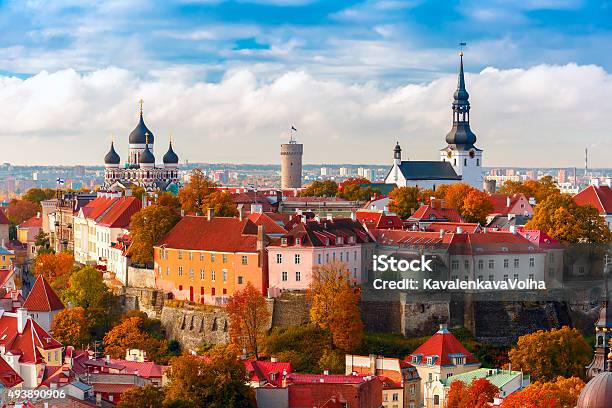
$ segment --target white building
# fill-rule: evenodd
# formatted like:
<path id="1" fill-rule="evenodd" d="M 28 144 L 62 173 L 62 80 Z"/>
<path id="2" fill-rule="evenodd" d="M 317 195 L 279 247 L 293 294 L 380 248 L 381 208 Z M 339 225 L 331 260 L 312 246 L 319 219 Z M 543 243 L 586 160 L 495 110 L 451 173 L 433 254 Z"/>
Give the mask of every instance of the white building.
<path id="1" fill-rule="evenodd" d="M 482 151 L 475 146 L 477 136 L 471 131 L 469 122 L 470 110 L 469 95 L 465 87 L 463 63 L 463 52 L 461 55 L 457 89 L 454 94 L 454 100 L 452 105 L 453 115 L 453 123 L 452 128 L 446 136 L 447 146 L 440 151 L 440 161 L 420 161 L 408 160 L 402 161 L 400 145 L 398 141 L 394 149 L 394 163 L 385 179 L 385 183 L 398 185 L 399 187 L 410 186 L 435 189 L 438 185 L 460 182 L 468 184 L 476 188 L 482 189 L 483 183 L 483 175 L 482 168 L 483 162 Z"/>

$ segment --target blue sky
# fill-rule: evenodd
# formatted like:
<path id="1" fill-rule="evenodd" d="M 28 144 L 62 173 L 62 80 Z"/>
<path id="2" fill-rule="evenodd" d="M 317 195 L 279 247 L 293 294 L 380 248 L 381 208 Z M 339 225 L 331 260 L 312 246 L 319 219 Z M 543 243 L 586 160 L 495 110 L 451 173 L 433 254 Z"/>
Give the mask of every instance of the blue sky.
<path id="1" fill-rule="evenodd" d="M 525 74 L 515 78 L 518 87 L 528 78 L 535 83 L 547 82 L 529 76 L 538 67 L 566 67 L 565 71 L 550 72 L 580 88 L 580 81 L 602 80 L 591 87 L 604 89 L 602 99 L 607 97 L 612 61 L 612 1 L 549 0 L 447 0 L 443 1 L 395 0 L 364 1 L 264 0 L 223 1 L 219 0 L 129 1 L 26 0 L 22 1 L 0 1 L 0 101 L 14 103 L 15 94 L 20 102 L 11 114 L 25 117 L 34 104 L 68 119 L 63 124 L 41 119 L 40 124 L 12 125 L 0 132 L 9 141 L 86 143 L 84 122 L 107 123 L 109 117 L 127 122 L 103 127 L 104 143 L 93 144 L 84 160 L 95 163 L 110 133 L 129 133 L 132 104 L 144 94 L 158 127 L 184 130 L 185 144 L 197 144 L 199 128 L 206 127 L 211 141 L 224 138 L 218 122 L 209 125 L 195 118 L 191 127 L 183 126 L 185 119 L 159 109 L 166 88 L 176 104 L 188 97 L 198 102 L 199 90 L 218 84 L 226 95 L 237 81 L 257 93 L 286 86 L 302 93 L 320 86 L 336 104 L 357 103 L 340 97 L 358 89 L 365 101 L 348 115 L 372 108 L 380 101 L 396 103 L 399 96 L 406 110 L 417 96 L 427 92 L 429 96 L 418 103 L 430 105 L 422 117 L 409 117 L 415 124 L 406 124 L 405 119 L 390 117 L 386 122 L 398 124 L 379 136 L 384 144 L 414 130 L 431 139 L 448 124 L 447 95 L 441 94 L 456 72 L 458 43 L 466 41 L 466 69 L 474 75 L 476 89 L 483 72 L 492 75 L 490 69 L 498 70 L 497 79 L 503 82 L 520 70 Z M 354 127 L 340 125 L 333 130 L 334 119 L 326 116 L 326 107 L 312 104 L 303 118 L 299 104 L 276 121 L 260 111 L 261 123 L 247 123 L 236 129 L 226 129 L 227 135 L 243 135 L 245 141 L 272 131 L 269 141 L 276 144 L 287 122 L 302 122 L 318 133 L 332 132 L 339 145 L 356 140 L 366 146 L 372 135 L 360 133 L 360 129 L 379 129 L 378 116 L 371 123 Z M 215 151 L 192 155 L 191 161 L 248 161 L 252 148 L 234 158 L 235 151 L 221 147 Z M 517 137 L 495 127 L 495 119 L 481 118 L 484 141 L 490 145 Z M 386 147 L 378 147 L 378 157 L 348 152 L 336 161 L 386 162 Z M 598 145 L 604 140 L 604 130 L 591 126 L 584 132 L 585 144 Z M 429 144 L 419 141 L 414 143 L 415 152 L 426 156 L 440 148 L 438 140 Z M 262 149 L 250 162 L 278 161 L 277 156 Z M 49 161 L 43 155 L 25 158 L 16 148 L 14 162 Z M 554 89 L 536 90 L 535 99 L 547 91 L 554 123 Z M 493 151 L 493 164 L 515 165 Z M 214 100 L 201 100 L 200 110 L 215 110 Z M 247 105 L 253 95 L 240 91 L 234 96 Z M 562 164 L 571 165 L 573 151 L 561 152 Z M 541 120 L 530 128 L 535 132 L 547 131 L 547 124 Z M 94 119 L 81 116 L 93 110 L 107 109 Z M 62 153 L 55 158 L 64 163 L 74 162 L 74 158 Z M 576 94 L 566 110 L 588 96 Z M 57 96 L 41 95 L 43 89 L 53 89 Z M 499 83 L 483 90 L 480 95 L 489 95 Z M 282 78 L 301 79 L 289 85 Z M 502 115 L 505 111 L 485 112 L 489 115 Z M 269 111 L 285 109 L 271 104 Z M 587 121 L 589 112 L 577 113 Z M 212 117 L 223 116 L 223 111 L 215 111 Z M 593 162 L 605 166 L 603 157 Z M 486 134 L 497 135 L 487 141 Z M 41 91 L 31 90 L 34 83 Z M 298 87 L 309 83 L 308 90 Z M 337 160 L 330 156 L 320 160 Z"/>

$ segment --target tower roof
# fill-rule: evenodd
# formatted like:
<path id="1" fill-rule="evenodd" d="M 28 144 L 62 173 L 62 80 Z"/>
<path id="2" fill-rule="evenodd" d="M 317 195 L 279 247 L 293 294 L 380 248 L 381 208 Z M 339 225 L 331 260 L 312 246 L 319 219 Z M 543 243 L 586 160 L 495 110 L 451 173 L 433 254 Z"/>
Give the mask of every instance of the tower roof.
<path id="1" fill-rule="evenodd" d="M 155 158 L 149 147 L 147 142 L 144 150 L 140 153 L 139 158 L 139 163 L 146 164 L 154 164 L 155 162 Z"/>
<path id="2" fill-rule="evenodd" d="M 178 164 L 179 160 L 178 156 L 173 150 L 172 145 L 172 141 L 170 141 L 168 150 L 164 156 L 163 157 L 163 163 L 166 164 Z"/>
<path id="3" fill-rule="evenodd" d="M 578 399 L 577 408 L 602 408 L 609 407 L 609 404 L 612 399 L 612 372 L 607 371 L 598 374 L 585 385 Z"/>
<path id="4" fill-rule="evenodd" d="M 454 99 L 452 104 L 453 116 L 453 127 L 446 136 L 446 142 L 458 150 L 466 150 L 475 149 L 474 144 L 476 141 L 476 135 L 471 131 L 469 121 L 469 114 L 470 108 L 469 95 L 466 89 L 465 84 L 463 60 L 463 51 L 460 54 L 460 62 L 457 85 L 457 89 L 454 93 Z"/>
<path id="5" fill-rule="evenodd" d="M 23 305 L 23 307 L 29 311 L 49 312 L 51 311 L 62 310 L 65 308 L 58 296 L 41 274 L 37 279 Z"/>
<path id="6" fill-rule="evenodd" d="M 120 157 L 117 153 L 114 148 L 114 142 L 111 142 L 111 146 L 109 151 L 105 156 L 104 160 L 105 164 L 119 164 L 120 162 Z"/>
<path id="7" fill-rule="evenodd" d="M 148 143 L 154 144 L 154 136 L 152 132 L 148 129 L 144 122 L 143 117 L 143 111 L 141 106 L 139 122 L 129 136 L 129 144 L 146 144 L 147 135 L 148 134 Z"/>
<path id="8" fill-rule="evenodd" d="M 460 66 L 459 70 L 457 88 L 454 94 L 454 98 L 455 102 L 464 102 L 468 103 L 469 95 L 466 89 L 465 84 L 464 74 L 463 57 L 463 51 L 460 54 Z"/>
<path id="9" fill-rule="evenodd" d="M 401 148 L 398 141 L 397 143 L 396 141 L 396 145 L 394 149 L 394 152 L 399 153 L 397 152 L 401 152 Z"/>

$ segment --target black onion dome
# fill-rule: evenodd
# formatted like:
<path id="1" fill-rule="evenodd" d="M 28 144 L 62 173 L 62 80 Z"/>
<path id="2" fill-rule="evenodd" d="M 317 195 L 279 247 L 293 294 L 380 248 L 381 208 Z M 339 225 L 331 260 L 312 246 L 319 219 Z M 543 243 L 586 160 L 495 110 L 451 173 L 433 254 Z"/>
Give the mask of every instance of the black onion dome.
<path id="1" fill-rule="evenodd" d="M 163 157 L 163 163 L 166 164 L 178 164 L 179 160 L 178 156 L 173 150 L 172 146 L 172 142 L 170 142 L 168 151 L 166 153 Z"/>
<path id="2" fill-rule="evenodd" d="M 401 148 L 399 144 L 399 142 L 397 142 L 395 147 L 394 150 L 395 153 L 399 153 L 401 152 Z"/>
<path id="3" fill-rule="evenodd" d="M 107 164 L 119 164 L 120 162 L 120 157 L 117 153 L 114 148 L 114 144 L 115 143 L 111 142 L 111 146 L 109 152 L 105 155 L 104 159 L 104 163 Z"/>
<path id="4" fill-rule="evenodd" d="M 139 122 L 132 132 L 130 133 L 129 138 L 129 144 L 147 144 L 147 133 L 148 135 L 148 143 L 153 144 L 154 142 L 154 136 L 152 132 L 148 129 L 144 122 L 142 113 L 141 111 Z"/>
<path id="5" fill-rule="evenodd" d="M 148 164 L 154 164 L 155 162 L 155 158 L 153 154 L 147 145 L 144 150 L 140 153 L 139 159 L 139 163 Z"/>

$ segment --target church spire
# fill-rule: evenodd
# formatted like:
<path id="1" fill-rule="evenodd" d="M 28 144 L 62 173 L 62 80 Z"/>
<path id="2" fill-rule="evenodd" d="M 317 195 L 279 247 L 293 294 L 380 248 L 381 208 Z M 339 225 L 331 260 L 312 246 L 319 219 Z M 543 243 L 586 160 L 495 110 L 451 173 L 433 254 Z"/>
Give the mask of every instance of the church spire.
<path id="1" fill-rule="evenodd" d="M 476 140 L 476 135 L 470 130 L 470 108 L 469 95 L 466 89 L 465 82 L 463 55 L 463 51 L 459 53 L 460 59 L 459 70 L 457 84 L 457 88 L 453 96 L 452 108 L 453 114 L 453 126 L 451 130 L 446 136 L 446 140 L 449 145 L 461 146 L 468 150 L 474 147 Z"/>

